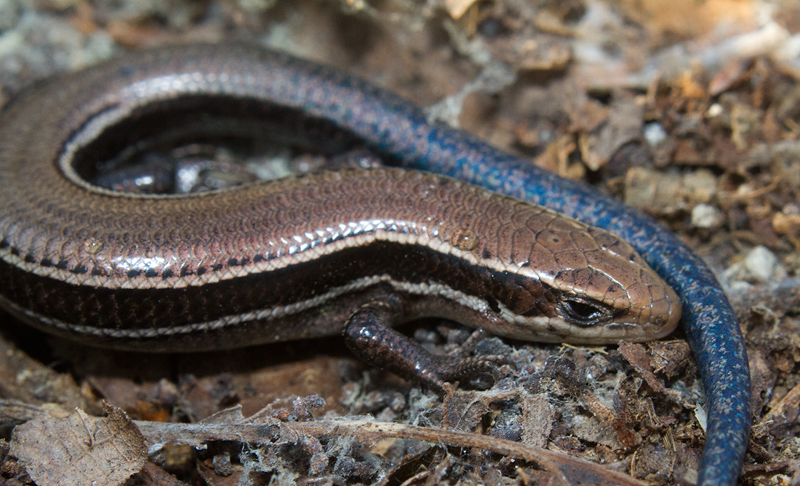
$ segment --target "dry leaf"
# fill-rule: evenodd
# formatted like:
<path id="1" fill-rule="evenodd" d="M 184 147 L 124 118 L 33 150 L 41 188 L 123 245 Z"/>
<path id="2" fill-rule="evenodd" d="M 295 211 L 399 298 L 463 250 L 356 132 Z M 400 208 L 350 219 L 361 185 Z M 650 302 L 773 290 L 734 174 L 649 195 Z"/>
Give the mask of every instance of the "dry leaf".
<path id="1" fill-rule="evenodd" d="M 96 486 L 116 486 L 141 469 L 147 459 L 147 450 L 143 436 L 122 410 L 108 407 L 106 417 L 101 418 L 89 416 L 77 407 L 74 413 L 64 419 L 48 415 L 27 422 L 15 428 L 11 441 L 11 454 L 19 459 L 32 479 L 40 486 L 82 486 L 88 484 Z"/>

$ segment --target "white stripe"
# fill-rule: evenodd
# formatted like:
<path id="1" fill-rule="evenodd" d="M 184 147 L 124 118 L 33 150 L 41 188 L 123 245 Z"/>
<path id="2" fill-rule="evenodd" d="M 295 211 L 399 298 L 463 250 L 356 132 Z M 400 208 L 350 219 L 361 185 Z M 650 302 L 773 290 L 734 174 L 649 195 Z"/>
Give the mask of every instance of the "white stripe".
<path id="1" fill-rule="evenodd" d="M 477 256 L 475 251 L 465 252 L 448 243 L 427 237 L 425 228 L 411 228 L 405 225 L 398 225 L 399 233 L 389 228 L 376 229 L 373 233 L 363 229 L 349 232 L 349 236 L 342 238 L 338 230 L 329 231 L 327 238 L 322 238 L 321 244 L 313 246 L 302 252 L 290 252 L 269 260 L 215 272 L 209 271 L 202 275 L 179 276 L 166 278 L 141 276 L 130 278 L 123 274 L 126 268 L 146 269 L 149 262 L 144 257 L 111 263 L 121 272 L 115 275 L 92 275 L 88 273 L 76 273 L 25 261 L 20 257 L 11 253 L 9 248 L 0 250 L 0 259 L 26 272 L 71 284 L 110 289 L 163 289 L 192 287 L 229 280 L 239 277 L 269 272 L 308 262 L 341 250 L 363 246 L 378 241 L 420 246 L 464 260 L 467 264 L 485 268 L 498 272 L 507 272 L 540 281 L 552 287 L 556 287 L 553 276 L 537 272 L 533 266 L 521 267 L 514 264 L 506 264 L 496 259 L 484 259 Z M 180 261 L 168 262 L 160 256 L 157 265 L 162 268 L 180 267 Z M 238 258 L 247 257 L 252 259 L 252 255 L 228 256 Z M 418 231 L 424 234 L 413 234 L 408 231 Z M 83 265 L 92 265 L 91 261 Z"/>

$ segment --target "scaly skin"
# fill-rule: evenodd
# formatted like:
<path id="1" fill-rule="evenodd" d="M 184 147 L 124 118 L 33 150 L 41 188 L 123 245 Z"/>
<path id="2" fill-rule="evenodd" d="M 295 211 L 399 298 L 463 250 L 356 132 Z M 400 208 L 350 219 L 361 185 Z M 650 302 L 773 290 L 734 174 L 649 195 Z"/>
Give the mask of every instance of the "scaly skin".
<path id="1" fill-rule="evenodd" d="M 405 166 L 443 174 L 551 208 L 582 221 L 618 234 L 630 243 L 656 272 L 678 292 L 682 302 L 684 325 L 699 366 L 707 398 L 708 425 L 705 448 L 699 473 L 699 485 L 734 485 L 739 474 L 748 439 L 750 423 L 750 391 L 749 370 L 743 337 L 732 309 L 712 272 L 695 253 L 670 232 L 647 216 L 585 186 L 556 176 L 486 144 L 463 132 L 442 125 L 430 123 L 419 109 L 398 97 L 334 70 L 273 53 L 241 46 L 195 46 L 166 49 L 133 57 L 119 63 L 119 76 L 160 65 L 166 77 L 158 81 L 167 98 L 170 93 L 170 82 L 184 82 L 172 72 L 188 65 L 194 66 L 184 77 L 189 80 L 193 73 L 215 72 L 220 93 L 253 96 L 299 110 L 313 117 L 323 118 L 361 139 L 382 155 L 395 159 Z M 261 87 L 257 94 L 249 91 L 255 84 Z"/>

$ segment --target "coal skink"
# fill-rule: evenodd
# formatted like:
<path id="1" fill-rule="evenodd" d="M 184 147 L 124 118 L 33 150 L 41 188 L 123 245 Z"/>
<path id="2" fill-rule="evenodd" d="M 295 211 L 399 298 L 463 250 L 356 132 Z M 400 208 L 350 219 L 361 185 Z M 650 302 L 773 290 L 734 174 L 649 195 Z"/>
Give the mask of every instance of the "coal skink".
<path id="1" fill-rule="evenodd" d="M 189 46 L 134 54 L 58 80 L 7 108 L 0 119 L 0 304 L 21 318 L 45 330 L 94 344 L 155 351 L 220 348 L 346 332 L 347 343 L 370 362 L 435 385 L 502 362 L 502 357 L 472 358 L 451 364 L 425 354 L 383 326 L 422 316 L 445 316 L 501 335 L 533 340 L 599 343 L 656 338 L 673 330 L 681 310 L 707 393 L 708 426 L 699 484 L 735 484 L 749 434 L 749 373 L 742 335 L 728 301 L 708 267 L 674 235 L 644 215 L 577 183 L 561 179 L 454 129 L 429 122 L 418 108 L 395 96 L 329 68 L 247 46 Z M 439 174 L 387 169 L 317 174 L 192 196 L 138 196 L 101 189 L 89 182 L 101 162 L 178 125 L 190 134 L 196 126 L 250 127 L 277 114 L 316 119 L 343 140 L 355 140 L 403 166 Z M 679 292 L 679 300 L 655 272 Z M 517 199 L 548 206 L 565 216 Z M 465 182 L 507 195 L 492 194 Z"/>

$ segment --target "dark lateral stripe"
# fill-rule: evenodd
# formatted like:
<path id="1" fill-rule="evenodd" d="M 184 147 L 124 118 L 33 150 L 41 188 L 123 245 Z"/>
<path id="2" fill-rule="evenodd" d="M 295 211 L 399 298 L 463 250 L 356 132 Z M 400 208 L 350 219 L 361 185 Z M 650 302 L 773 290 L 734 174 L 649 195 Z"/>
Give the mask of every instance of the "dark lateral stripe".
<path id="1" fill-rule="evenodd" d="M 32 274 L 0 261 L 0 274 L 8 275 L 0 284 L 0 293 L 7 299 L 42 316 L 69 323 L 83 324 L 88 322 L 99 328 L 120 329 L 154 329 L 214 321 L 225 317 L 266 309 L 293 305 L 326 293 L 331 289 L 346 286 L 357 279 L 385 274 L 397 281 L 413 283 L 440 283 L 465 294 L 483 298 L 489 291 L 500 297 L 501 303 L 511 310 L 517 310 L 522 305 L 539 315 L 552 315 L 555 293 L 543 284 L 514 285 L 509 279 L 518 278 L 510 274 L 503 276 L 487 269 L 476 269 L 458 258 L 421 246 L 387 242 L 377 242 L 363 247 L 349 248 L 300 264 L 277 270 L 235 278 L 201 286 L 170 289 L 109 289 L 75 285 Z"/>

